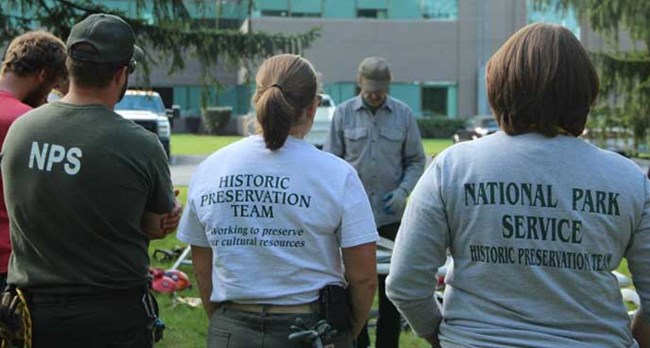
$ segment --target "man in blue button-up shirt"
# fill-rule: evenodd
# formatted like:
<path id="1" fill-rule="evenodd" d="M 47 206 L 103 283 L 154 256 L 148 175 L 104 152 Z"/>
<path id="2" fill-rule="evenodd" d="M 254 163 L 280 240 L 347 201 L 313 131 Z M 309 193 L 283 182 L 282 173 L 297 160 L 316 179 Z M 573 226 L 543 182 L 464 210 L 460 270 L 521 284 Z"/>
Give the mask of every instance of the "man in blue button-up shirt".
<path id="1" fill-rule="evenodd" d="M 360 95 L 342 103 L 336 109 L 324 150 L 332 153 L 346 160 L 356 169 L 370 200 L 380 236 L 394 240 L 396 236 L 404 209 L 406 198 L 413 188 L 423 171 L 425 163 L 425 157 L 417 124 L 409 107 L 400 101 L 388 96 L 388 89 L 391 78 L 389 66 L 382 57 L 370 57 L 363 60 L 359 66 L 358 83 L 361 90 Z M 400 316 L 397 310 L 385 296 L 385 283 L 386 275 L 379 275 L 379 318 L 377 324 L 376 347 L 398 347 L 400 330 Z M 363 331 L 358 340 L 357 348 L 369 346 L 367 331 Z"/>

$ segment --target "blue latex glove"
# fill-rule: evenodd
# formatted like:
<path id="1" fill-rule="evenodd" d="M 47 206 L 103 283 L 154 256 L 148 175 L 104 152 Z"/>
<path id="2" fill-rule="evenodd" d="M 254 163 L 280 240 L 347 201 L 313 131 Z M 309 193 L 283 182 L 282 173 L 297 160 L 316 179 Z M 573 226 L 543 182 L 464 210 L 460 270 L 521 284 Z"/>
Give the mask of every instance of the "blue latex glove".
<path id="1" fill-rule="evenodd" d="M 405 205 L 406 201 L 407 194 L 405 190 L 399 187 L 385 195 L 382 199 L 384 203 L 383 209 L 384 213 L 392 215 L 397 213 L 398 211 L 402 211 Z"/>

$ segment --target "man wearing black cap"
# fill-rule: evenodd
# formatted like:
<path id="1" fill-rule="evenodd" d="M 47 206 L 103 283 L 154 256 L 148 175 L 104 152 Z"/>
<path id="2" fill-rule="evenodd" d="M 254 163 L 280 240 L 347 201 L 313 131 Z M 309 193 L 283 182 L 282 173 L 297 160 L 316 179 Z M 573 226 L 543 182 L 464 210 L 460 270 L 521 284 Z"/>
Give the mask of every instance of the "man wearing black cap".
<path id="1" fill-rule="evenodd" d="M 388 96 L 388 89 L 391 79 L 390 69 L 386 60 L 380 57 L 368 57 L 361 62 L 358 69 L 358 84 L 360 88 L 360 95 L 342 103 L 337 107 L 332 122 L 329 136 L 324 149 L 346 160 L 356 169 L 369 197 L 380 236 L 395 240 L 407 198 L 424 169 L 425 157 L 418 128 L 410 108 L 401 101 Z M 386 275 L 380 275 L 378 292 L 379 296 L 379 315 L 377 323 L 376 347 L 398 347 L 401 324 L 400 314 L 385 294 L 385 283 Z M 369 346 L 367 330 L 363 330 L 358 340 L 357 348 Z"/>
<path id="2" fill-rule="evenodd" d="M 68 57 L 66 63 L 70 78 L 70 91 L 64 98 L 29 112 L 12 125 L 5 141 L 1 162 L 5 186 L 13 252 L 10 262 L 8 283 L 14 285 L 24 294 L 32 322 L 32 346 L 40 347 L 151 347 L 152 329 L 155 315 L 148 291 L 148 243 L 151 238 L 161 238 L 174 229 L 179 219 L 180 207 L 175 200 L 165 153 L 156 136 L 114 112 L 113 107 L 124 95 L 130 74 L 135 67 L 135 36 L 130 26 L 117 16 L 95 13 L 74 26 L 67 41 Z"/>

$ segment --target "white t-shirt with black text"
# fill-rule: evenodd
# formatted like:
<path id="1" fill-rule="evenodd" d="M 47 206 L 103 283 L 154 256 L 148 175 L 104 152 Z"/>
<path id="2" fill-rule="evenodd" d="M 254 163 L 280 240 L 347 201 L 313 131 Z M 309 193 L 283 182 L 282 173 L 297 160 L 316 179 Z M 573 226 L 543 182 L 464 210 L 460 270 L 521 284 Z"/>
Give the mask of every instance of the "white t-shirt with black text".
<path id="1" fill-rule="evenodd" d="M 240 140 L 218 151 L 202 162 L 193 175 L 188 192 L 187 204 L 179 228 L 178 239 L 192 245 L 213 248 L 213 290 L 210 298 L 212 302 L 234 301 L 240 303 L 291 305 L 311 302 L 317 299 L 319 289 L 329 284 L 346 285 L 340 248 L 348 248 L 376 241 L 378 237 L 371 209 L 362 185 L 355 171 L 349 164 L 333 155 L 321 151 L 305 141 L 290 136 L 283 147 L 275 151 L 266 149 L 263 138 L 257 135 Z"/>

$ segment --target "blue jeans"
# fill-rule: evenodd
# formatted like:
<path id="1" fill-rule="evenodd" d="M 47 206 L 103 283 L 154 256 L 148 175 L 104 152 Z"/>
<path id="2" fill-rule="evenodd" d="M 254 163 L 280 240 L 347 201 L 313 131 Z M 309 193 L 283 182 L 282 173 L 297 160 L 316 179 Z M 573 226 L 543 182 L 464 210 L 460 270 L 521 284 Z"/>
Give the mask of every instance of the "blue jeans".
<path id="1" fill-rule="evenodd" d="M 310 328 L 322 318 L 317 314 L 280 314 L 250 313 L 221 307 L 211 316 L 208 332 L 208 348 L 252 348 L 256 347 L 275 348 L 295 348 L 312 347 L 298 342 L 289 341 L 288 337 L 292 332 L 291 327 L 297 318 L 302 318 L 303 322 Z M 353 342 L 350 331 L 336 333 L 333 344 L 337 348 L 353 348 Z"/>

